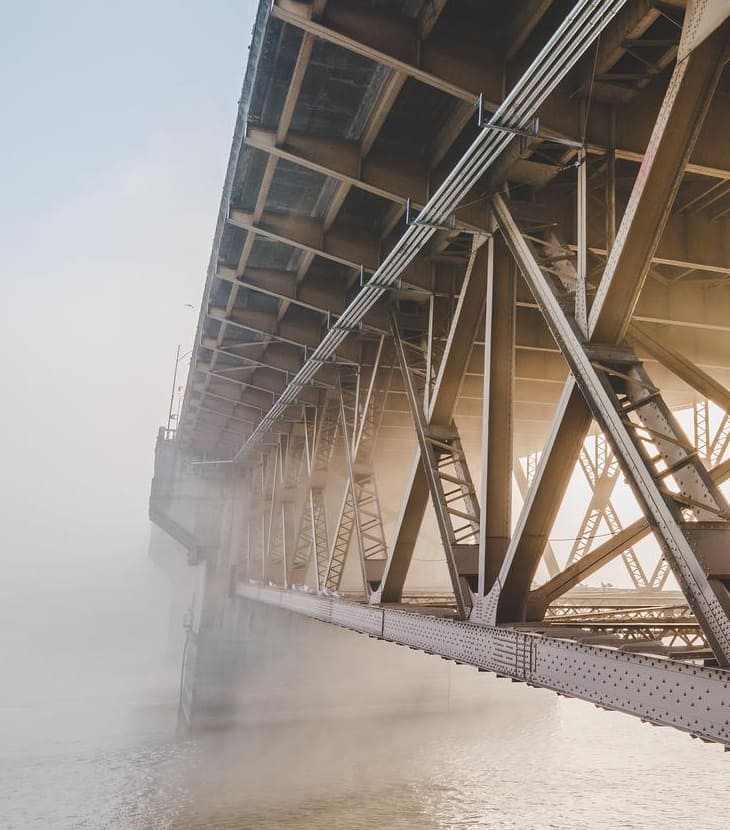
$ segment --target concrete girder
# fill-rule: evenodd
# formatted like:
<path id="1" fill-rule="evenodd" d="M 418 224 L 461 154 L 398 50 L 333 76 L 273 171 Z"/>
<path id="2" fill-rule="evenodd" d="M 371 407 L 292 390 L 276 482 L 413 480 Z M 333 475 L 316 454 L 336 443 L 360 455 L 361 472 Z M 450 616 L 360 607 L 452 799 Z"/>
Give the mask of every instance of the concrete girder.
<path id="1" fill-rule="evenodd" d="M 232 340 L 223 342 L 222 347 L 218 347 L 216 338 L 204 337 L 201 343 L 201 347 L 221 356 L 239 361 L 241 368 L 247 368 L 253 370 L 258 368 L 276 371 L 287 377 L 297 372 L 303 361 L 301 348 L 289 347 L 291 351 L 287 354 L 276 348 L 281 345 L 285 347 L 289 344 L 270 343 L 265 361 L 250 356 L 250 350 L 236 351 L 236 347 L 247 346 L 245 342 Z M 318 381 L 312 384 L 326 386 L 331 385 L 332 377 L 326 378 L 325 373 L 321 372 Z"/>
<path id="2" fill-rule="evenodd" d="M 277 325 L 276 317 L 274 313 L 250 309 L 234 309 L 227 314 L 224 308 L 212 306 L 208 311 L 208 316 L 212 319 L 243 330 L 268 337 L 275 341 L 299 347 L 303 350 L 307 348 L 315 348 L 318 342 L 317 326 L 300 325 L 292 324 L 284 328 Z"/>
<path id="3" fill-rule="evenodd" d="M 437 43 L 432 36 L 424 40 L 419 37 L 419 23 L 371 8 L 365 9 L 345 0 L 330 0 L 322 18 L 315 19 L 312 3 L 277 0 L 272 9 L 273 16 L 314 36 L 330 42 L 466 102 L 472 105 L 480 93 L 496 108 L 502 94 L 499 72 L 500 67 L 487 50 L 470 43 L 464 33 L 455 33 L 450 37 L 441 37 Z M 477 78 L 485 85 L 479 88 L 475 82 Z"/>
<path id="4" fill-rule="evenodd" d="M 340 3 L 342 12 L 332 4 L 322 21 L 314 20 L 310 4 L 280 0 L 272 7 L 274 16 L 315 36 L 329 41 L 442 91 L 471 106 L 481 92 L 485 95 L 485 102 L 495 109 L 502 98 L 504 67 L 491 62 L 479 69 L 484 60 L 474 62 L 472 55 L 465 52 L 455 58 L 432 61 L 432 72 L 424 71 L 408 59 L 406 53 L 415 53 L 414 27 L 406 21 L 396 21 L 392 15 L 385 15 L 384 29 L 391 31 L 382 35 L 382 27 L 374 26 L 372 11 L 359 10 L 350 4 Z M 653 109 L 654 100 L 646 107 L 643 94 L 636 102 L 617 130 L 616 158 L 641 162 L 653 120 L 645 115 Z M 543 106 L 541 114 L 545 133 L 580 141 L 577 126 L 579 122 L 577 104 L 568 97 L 555 94 Z M 618 46 L 651 21 L 652 9 L 644 9 L 643 1 L 635 12 L 627 12 L 613 23 L 614 36 L 605 38 L 607 45 L 602 55 L 604 63 L 615 56 Z M 698 158 L 688 163 L 687 170 L 701 175 L 730 179 L 730 171 L 722 147 L 698 147 Z M 589 152 L 604 153 L 611 107 L 593 101 L 591 119 L 586 136 Z M 400 56 L 377 48 L 376 41 L 381 40 L 385 49 L 388 42 Z M 509 75 L 519 76 L 524 67 L 518 65 L 510 69 Z M 432 47 L 434 54 L 438 53 L 438 47 Z M 480 84 L 474 83 L 474 78 L 479 78 Z"/>
<path id="5" fill-rule="evenodd" d="M 521 49 L 546 12 L 552 4 L 553 0 L 524 0 L 515 11 L 515 17 L 510 26 L 510 32 L 506 39 L 508 45 L 506 56 L 508 60 L 514 58 Z"/>
<path id="6" fill-rule="evenodd" d="M 257 421 L 251 417 L 246 417 L 246 413 L 256 408 L 247 406 L 234 401 L 227 404 L 223 402 L 223 396 L 217 395 L 206 401 L 206 405 L 200 405 L 199 417 L 207 422 L 216 421 L 216 419 L 230 420 L 237 425 L 250 431 L 254 428 Z"/>
<path id="7" fill-rule="evenodd" d="M 249 389 L 261 391 L 267 393 L 274 399 L 280 394 L 286 386 L 286 378 L 274 370 L 256 367 L 236 366 L 219 366 L 214 369 L 204 361 L 199 360 L 194 371 Z M 303 387 L 298 396 L 298 402 L 316 405 L 318 397 L 317 389 Z M 240 377 L 242 372 L 248 373 L 246 377 Z"/>
<path id="8" fill-rule="evenodd" d="M 231 207 L 228 221 L 234 226 L 330 260 L 358 272 L 362 266 L 370 272 L 376 269 L 379 261 L 378 248 L 378 241 L 373 237 L 361 232 L 357 233 L 353 230 L 347 233 L 326 232 L 321 221 L 291 213 L 285 214 L 264 212 L 258 222 L 253 214 Z"/>
<path id="9" fill-rule="evenodd" d="M 310 37 L 308 42 L 312 43 L 311 42 L 311 39 Z M 281 130 L 280 129 L 279 133 L 283 132 Z M 316 16 L 316 15 L 315 14 L 315 16 Z M 307 37 L 308 37 L 308 36 L 307 35 Z M 306 38 L 305 37 L 305 39 L 306 39 Z"/>
<path id="10" fill-rule="evenodd" d="M 202 347 L 239 359 L 243 365 L 258 366 L 273 369 L 285 375 L 293 375 L 300 369 L 303 362 L 303 349 L 299 346 L 269 340 L 266 344 L 266 351 L 265 360 L 261 359 L 260 353 L 264 348 L 257 344 L 250 349 L 248 341 L 239 341 L 231 338 L 223 341 L 221 348 L 215 347 L 216 339 L 205 337 L 202 342 Z M 313 385 L 331 386 L 334 381 L 334 376 L 327 366 L 323 368 L 318 381 L 314 381 Z"/>
<path id="11" fill-rule="evenodd" d="M 271 400 L 270 394 L 264 391 L 254 388 L 245 388 L 239 384 L 234 384 L 211 375 L 208 380 L 206 391 L 224 396 L 232 389 L 240 389 L 240 395 L 239 400 L 256 408 L 264 411 L 270 406 Z M 199 388 L 194 381 L 193 389 Z M 201 372 L 204 376 L 207 372 Z"/>
<path id="12" fill-rule="evenodd" d="M 229 222 L 237 227 L 304 251 L 309 254 L 333 261 L 355 272 L 360 272 L 361 268 L 368 272 L 375 271 L 381 260 L 381 247 L 380 240 L 362 231 L 325 229 L 325 223 L 293 214 L 264 213 L 259 223 L 255 222 L 252 214 L 232 208 L 230 212 Z M 432 283 L 431 265 L 420 255 L 415 258 L 403 272 L 402 281 L 421 288 L 430 288 Z"/>
<path id="13" fill-rule="evenodd" d="M 305 74 L 311 55 L 314 39 L 306 33 L 302 38 L 298 55 L 293 69 L 291 81 L 283 104 L 281 116 L 277 128 L 277 134 L 280 141 L 284 140 L 288 131 Z M 277 159 L 270 158 L 265 169 L 254 209 L 254 217 L 256 221 L 260 220 L 266 204 L 270 187 L 276 169 Z M 241 257 L 241 263 L 246 264 L 253 242 L 253 238 L 250 234 L 245 242 Z M 229 311 L 235 306 L 239 286 L 234 285 L 230 293 L 227 309 Z M 224 338 L 226 326 L 225 322 L 221 327 L 220 338 Z M 216 359 L 214 355 L 214 365 Z"/>
<path id="14" fill-rule="evenodd" d="M 557 69 L 557 75 L 543 62 L 533 70 L 532 68 L 525 74 L 525 78 L 513 88 L 507 100 L 517 99 L 523 84 L 528 84 L 533 71 L 546 80 L 548 87 L 542 87 L 540 92 L 533 98 L 534 102 L 543 101 L 548 97 L 547 89 L 554 86 L 561 74 L 568 71 L 588 44 L 588 39 L 580 39 L 578 30 L 581 26 L 594 27 L 594 32 L 605 27 L 622 3 L 617 1 L 615 4 L 594 4 L 590 6 L 582 4 L 576 10 L 575 15 L 568 17 L 556 37 L 563 38 L 566 44 L 571 38 L 575 38 L 575 43 L 570 43 L 571 51 L 565 54 L 565 59 Z M 478 141 L 474 148 L 474 152 L 487 152 L 489 147 L 506 146 L 510 139 L 503 136 L 498 138 L 491 130 L 488 135 L 488 142 Z M 325 353 L 330 348 L 331 344 L 345 336 L 341 328 L 337 332 L 325 338 L 321 346 L 321 353 Z M 412 236 L 419 235 L 423 241 L 431 236 L 432 232 L 419 230 L 403 237 L 408 242 Z M 267 416 L 257 435 L 267 428 L 269 421 Z M 271 419 L 277 416 L 278 405 L 270 414 Z M 444 194 L 439 192 L 435 203 L 442 200 Z M 471 174 L 467 180 L 473 183 L 475 177 Z M 359 308 L 350 316 L 358 316 Z M 388 267 L 396 260 L 393 256 Z M 466 180 L 462 184 L 466 193 Z M 308 373 L 313 364 L 309 364 Z M 403 253 L 399 248 L 398 255 Z"/>
<path id="15" fill-rule="evenodd" d="M 374 148 L 364 157 L 358 142 L 341 139 L 336 140 L 302 133 L 289 132 L 286 143 L 277 142 L 275 132 L 258 127 L 249 127 L 245 141 L 251 146 L 264 152 L 369 192 L 386 200 L 404 204 L 408 198 L 421 205 L 427 200 L 428 172 L 425 164 L 414 154 L 386 152 Z"/>
<path id="16" fill-rule="evenodd" d="M 291 271 L 263 268 L 248 268 L 240 277 L 235 269 L 219 265 L 217 271 L 218 279 L 236 284 L 242 288 L 261 293 L 328 315 L 338 315 L 344 310 L 346 293 L 344 283 L 340 286 L 324 278 L 314 279 L 310 276 L 305 282 L 300 282 L 296 272 Z"/>
<path id="17" fill-rule="evenodd" d="M 304 78 L 310 61 L 314 37 L 304 32 L 277 128 L 276 137 L 277 143 L 284 143 L 286 139 Z M 362 132 L 360 146 L 363 156 L 368 154 L 407 77 L 403 73 L 391 72 L 391 76 L 386 82 Z M 277 159 L 270 157 L 265 170 L 254 213 L 256 220 L 261 218 L 276 167 Z M 326 231 L 331 227 L 349 191 L 349 185 L 342 181 L 331 199 L 323 224 Z M 429 4 L 423 11 L 419 24 L 422 37 L 427 37 L 442 12 L 445 2 L 441 0 Z M 297 279 L 301 282 L 313 259 L 313 253 L 304 251 L 297 273 Z M 254 237 L 249 233 L 240 259 L 238 271 L 244 273 Z M 315 16 L 320 15 L 327 0 L 315 0 L 312 9 Z M 285 312 L 290 301 L 282 296 L 280 315 Z M 229 306 L 233 307 L 239 285 L 232 290 Z M 221 338 L 225 335 L 225 323 L 221 328 Z"/>

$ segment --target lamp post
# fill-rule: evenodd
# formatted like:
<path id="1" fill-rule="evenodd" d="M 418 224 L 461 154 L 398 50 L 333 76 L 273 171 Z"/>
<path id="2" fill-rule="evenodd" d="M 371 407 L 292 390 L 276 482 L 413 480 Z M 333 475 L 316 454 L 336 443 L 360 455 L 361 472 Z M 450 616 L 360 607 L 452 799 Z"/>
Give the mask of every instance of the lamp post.
<path id="1" fill-rule="evenodd" d="M 180 355 L 181 345 L 178 344 L 177 349 L 173 377 L 169 410 L 168 414 L 167 429 L 167 436 L 171 431 L 171 423 L 176 417 L 173 413 L 178 368 L 180 361 L 190 354 L 193 350 L 191 349 Z"/>

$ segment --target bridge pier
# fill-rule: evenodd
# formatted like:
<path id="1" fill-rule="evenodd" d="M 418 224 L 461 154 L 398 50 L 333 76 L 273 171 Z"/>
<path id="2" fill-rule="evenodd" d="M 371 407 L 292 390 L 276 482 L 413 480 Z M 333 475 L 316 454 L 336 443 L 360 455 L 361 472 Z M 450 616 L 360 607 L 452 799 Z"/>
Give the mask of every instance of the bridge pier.
<path id="1" fill-rule="evenodd" d="M 485 690 L 478 674 L 402 648 L 330 626 L 284 609 L 276 608 L 236 595 L 233 575 L 246 559 L 249 509 L 248 481 L 240 470 L 186 466 L 171 456 L 175 448 L 158 443 L 156 474 L 149 509 L 159 523 L 174 530 L 179 541 L 187 546 L 195 574 L 191 618 L 185 646 L 181 682 L 179 727 L 188 730 L 316 719 L 326 720 L 387 714 L 443 711 L 456 704 L 484 698 Z"/>
<path id="2" fill-rule="evenodd" d="M 295 613 L 241 597 L 228 599 L 224 624 L 218 628 L 207 626 L 190 635 L 186 656 L 180 726 L 194 730 L 234 726 L 352 718 L 445 711 L 451 707 L 485 699 L 487 691 L 478 673 L 390 644 L 312 620 Z"/>

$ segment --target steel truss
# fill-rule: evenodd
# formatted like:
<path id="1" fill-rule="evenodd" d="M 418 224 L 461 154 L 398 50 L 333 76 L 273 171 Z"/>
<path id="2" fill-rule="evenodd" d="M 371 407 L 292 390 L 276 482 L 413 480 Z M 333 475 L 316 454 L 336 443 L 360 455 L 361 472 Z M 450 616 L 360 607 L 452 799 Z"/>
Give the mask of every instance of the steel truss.
<path id="1" fill-rule="evenodd" d="M 383 353 L 384 338 L 380 337 L 374 362 L 371 366 L 338 367 L 338 394 L 347 479 L 333 541 L 324 585 L 329 590 L 338 591 L 354 535 L 358 551 L 364 596 L 369 598 L 372 588 L 380 582 L 384 562 L 387 557 L 387 549 L 372 457 L 383 408 L 383 400 L 387 390 L 387 384 L 379 386 L 378 379 Z"/>
<path id="2" fill-rule="evenodd" d="M 541 270 L 533 251 L 515 223 L 504 201 L 497 195 L 492 202 L 502 231 L 587 403 L 612 444 L 613 449 L 663 544 L 664 552 L 720 663 L 725 666 L 730 658 L 730 596 L 724 582 L 724 573 L 716 570 L 717 555 L 712 553 L 730 544 L 730 508 L 684 436 L 676 421 L 638 359 L 630 349 L 596 346 L 588 343 L 562 308 L 556 288 Z M 494 597 L 495 616 L 498 597 Z"/>
<path id="3" fill-rule="evenodd" d="M 580 466 L 592 490 L 591 499 L 583 518 L 574 543 L 567 558 L 566 567 L 583 558 L 590 548 L 598 532 L 602 520 L 613 535 L 624 529 L 611 500 L 611 495 L 617 481 L 620 468 L 617 460 L 610 449 L 603 435 L 597 435 L 594 440 L 594 452 L 592 457 L 585 445 L 581 449 L 579 458 Z M 622 552 L 622 558 L 635 588 L 648 588 L 649 583 L 635 551 L 631 547 Z"/>
<path id="4" fill-rule="evenodd" d="M 247 571 L 251 576 L 257 577 L 264 580 L 266 572 L 265 564 L 266 542 L 266 526 L 265 515 L 266 505 L 264 494 L 265 465 L 262 460 L 260 464 L 253 466 L 250 472 L 250 491 L 247 518 L 247 555 L 246 559 Z"/>
<path id="5" fill-rule="evenodd" d="M 396 354 L 404 382 L 408 404 L 418 439 L 421 466 L 425 473 L 444 551 L 460 618 L 467 616 L 471 603 L 467 575 L 474 577 L 477 572 L 476 561 L 479 544 L 480 511 L 475 489 L 459 434 L 453 421 L 444 425 L 429 424 L 430 376 L 430 349 L 422 343 L 410 341 L 401 335 L 396 313 L 390 317 Z"/>
<path id="6" fill-rule="evenodd" d="M 473 228 L 448 228 L 449 235 L 470 239 L 471 255 L 456 307 L 440 316 L 435 290 L 428 299 L 427 326 L 409 328 L 396 298 L 388 297 L 403 270 L 437 232 L 507 147 L 512 135 L 524 133 L 540 106 L 624 3 L 582 0 L 378 267 L 362 271 L 360 291 L 329 328 L 319 344 L 304 350 L 304 361 L 231 460 L 247 458 L 275 433 L 267 461 L 253 472 L 248 533 L 247 577 L 289 586 L 307 585 L 318 594 L 273 589 L 239 579 L 236 594 L 629 713 L 730 745 L 727 708 L 730 658 L 730 509 L 717 484 L 730 473 L 724 458 L 730 441 L 730 394 L 631 319 L 721 69 L 724 52 L 720 31 L 693 50 L 694 20 L 688 20 L 681 52 L 619 231 L 615 233 L 615 158 L 607 158 L 606 221 L 609 255 L 602 275 L 588 270 L 588 174 L 586 146 L 571 146 L 564 158 L 577 158 L 577 252 L 562 242 L 553 222 L 527 225 L 513 216 L 514 201 L 489 189 L 489 222 L 476 237 Z M 570 371 L 543 454 L 530 454 L 524 477 L 512 449 L 515 371 L 515 263 Z M 391 546 L 387 545 L 372 458 L 391 379 L 383 379 L 386 353 L 398 366 L 418 448 Z M 671 569 L 687 602 L 606 607 L 564 595 L 586 575 L 620 555 L 636 589 L 662 589 Z M 480 326 L 484 326 L 480 501 L 455 420 L 456 404 Z M 428 501 L 433 505 L 453 596 L 404 596 L 404 585 Z M 548 536 L 577 462 L 591 487 L 591 499 L 564 569 L 558 569 Z M 695 446 L 686 438 L 635 349 L 642 348 L 705 396 L 695 412 Z M 357 348 L 347 350 L 349 363 L 336 362 L 350 333 L 359 331 L 362 350 L 374 345 L 363 335 L 363 320 L 385 297 L 390 309 L 390 336 L 379 338 L 374 359 L 356 361 Z M 619 473 L 624 473 L 646 517 L 623 528 L 611 499 Z M 328 485 L 339 442 L 346 481 L 332 535 L 328 526 Z M 664 554 L 650 575 L 640 563 L 633 545 L 653 531 Z M 346 561 L 356 547 L 362 586 L 355 603 L 341 597 Z M 510 531 L 512 474 L 525 498 L 515 531 Z M 322 392 L 316 407 L 305 395 L 322 389 L 313 378 L 327 364 L 332 388 Z M 713 433 L 706 398 L 720 404 L 726 413 Z M 593 419 L 602 431 L 591 457 L 584 443 Z M 543 556 L 551 578 L 531 591 L 538 563 Z M 295 409 L 303 411 L 303 423 L 276 426 Z M 602 522 L 612 534 L 607 543 L 594 545 Z M 417 614 L 402 609 L 408 601 L 419 606 Z"/>
<path id="7" fill-rule="evenodd" d="M 304 410 L 305 454 L 308 480 L 306 490 L 305 503 L 301 512 L 292 568 L 292 580 L 298 583 L 304 583 L 310 561 L 313 554 L 315 563 L 316 588 L 321 591 L 325 586 L 329 557 L 329 539 L 327 526 L 326 489 L 329 468 L 334 455 L 340 421 L 339 402 L 334 395 L 323 393 L 323 400 L 314 412 Z"/>
<path id="8" fill-rule="evenodd" d="M 274 453 L 274 467 L 266 553 L 267 577 L 275 581 L 289 585 L 295 553 L 297 521 L 297 502 L 301 496 L 302 486 L 305 476 L 306 454 L 306 437 L 304 424 L 297 423 L 292 425 L 289 432 L 281 435 L 278 445 Z"/>

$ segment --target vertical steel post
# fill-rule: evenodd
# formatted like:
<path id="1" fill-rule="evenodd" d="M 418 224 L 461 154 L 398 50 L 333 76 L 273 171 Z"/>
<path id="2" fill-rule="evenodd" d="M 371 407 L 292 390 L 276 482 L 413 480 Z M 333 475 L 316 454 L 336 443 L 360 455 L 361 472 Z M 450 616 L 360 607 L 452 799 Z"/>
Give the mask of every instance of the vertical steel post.
<path id="1" fill-rule="evenodd" d="M 577 184 L 577 276 L 575 295 L 575 318 L 579 328 L 586 337 L 588 332 L 587 261 L 588 185 L 587 156 L 586 149 L 582 148 L 578 153 Z"/>
<path id="2" fill-rule="evenodd" d="M 501 566 L 509 541 L 511 529 L 511 492 L 513 453 L 513 406 L 515 307 L 515 270 L 513 261 L 502 239 L 490 238 L 487 243 L 489 252 L 486 277 L 487 282 L 484 339 L 484 364 L 482 430 L 481 489 L 481 513 L 479 538 L 478 593 L 481 597 L 490 590 Z"/>

